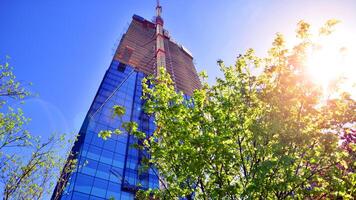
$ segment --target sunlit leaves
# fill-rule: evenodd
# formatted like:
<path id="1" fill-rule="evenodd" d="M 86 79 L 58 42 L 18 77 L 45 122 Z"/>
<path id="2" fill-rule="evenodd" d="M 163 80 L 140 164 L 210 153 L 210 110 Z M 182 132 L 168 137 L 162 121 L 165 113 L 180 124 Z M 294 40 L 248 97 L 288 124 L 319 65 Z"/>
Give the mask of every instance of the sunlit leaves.
<path id="1" fill-rule="evenodd" d="M 325 23 L 323 27 L 321 27 L 319 31 L 319 35 L 329 35 L 333 32 L 335 25 L 338 25 L 336 24 L 340 23 L 340 21 L 335 19 L 331 19 L 329 20 Z"/>
<path id="2" fill-rule="evenodd" d="M 60 134 L 58 137 L 52 136 L 45 140 L 35 137 L 27 130 L 27 126 L 30 121 L 24 114 L 20 107 L 21 107 L 25 98 L 30 95 L 26 88 L 24 83 L 18 81 L 12 71 L 12 67 L 7 63 L 0 65 L 0 159 L 0 180 L 1 196 L 5 199 L 41 199 L 45 194 L 48 195 L 53 191 L 54 184 L 57 180 L 58 175 L 60 171 L 69 172 L 69 168 L 74 169 L 73 167 L 63 168 L 66 158 L 61 157 L 58 152 L 64 148 L 68 148 L 68 143 L 71 144 L 73 142 L 68 140 L 66 136 Z M 70 164 L 72 159 L 68 159 Z"/>
<path id="3" fill-rule="evenodd" d="M 100 137 L 105 140 L 108 138 L 110 138 L 112 134 L 112 131 L 107 130 L 103 130 L 98 133 L 98 137 Z"/>
<path id="4" fill-rule="evenodd" d="M 125 107 L 117 105 L 114 105 L 113 110 L 114 110 L 113 113 L 114 111 L 114 116 L 119 116 L 120 117 L 124 115 L 125 111 Z"/>
<path id="5" fill-rule="evenodd" d="M 149 153 L 151 157 L 145 157 L 145 166 L 159 170 L 161 190 L 139 191 L 137 198 L 177 199 L 181 197 L 200 199 L 261 199 L 348 198 L 355 196 L 355 143 L 356 103 L 347 93 L 341 93 L 325 101 L 322 96 L 321 88 L 313 83 L 305 74 L 304 58 L 309 47 L 313 47 L 309 24 L 301 20 L 297 28 L 297 36 L 300 40 L 293 48 L 287 48 L 285 39 L 278 33 L 266 58 L 258 58 L 252 49 L 238 56 L 234 66 L 227 66 L 219 59 L 218 64 L 223 74 L 223 78 L 218 78 L 212 87 L 205 83 L 201 89 L 195 91 L 189 99 L 185 99 L 182 93 L 175 90 L 173 82 L 164 68 L 160 68 L 159 76 L 144 78 L 142 99 L 145 99 L 145 112 L 155 117 L 156 131 L 148 138 L 145 133 L 139 131 L 136 122 L 122 122 L 126 132 L 136 137 L 140 142 L 132 146 Z M 330 20 L 326 23 L 325 36 L 337 22 Z M 204 82 L 206 74 L 201 74 Z"/>
<path id="6" fill-rule="evenodd" d="M 299 21 L 297 25 L 298 25 L 297 29 L 296 33 L 297 31 L 297 37 L 303 39 L 308 38 L 310 35 L 310 24 L 302 20 L 300 21 Z"/>

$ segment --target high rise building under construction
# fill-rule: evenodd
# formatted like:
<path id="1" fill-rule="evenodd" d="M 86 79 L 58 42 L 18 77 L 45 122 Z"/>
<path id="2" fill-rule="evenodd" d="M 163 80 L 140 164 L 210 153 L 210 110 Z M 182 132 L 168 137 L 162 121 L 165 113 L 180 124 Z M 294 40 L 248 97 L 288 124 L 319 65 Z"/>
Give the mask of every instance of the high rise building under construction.
<path id="1" fill-rule="evenodd" d="M 155 20 L 151 21 L 145 19 L 137 15 L 134 15 L 126 33 L 122 37 L 111 64 L 107 70 L 91 106 L 85 118 L 77 140 L 72 149 L 73 154 L 69 159 L 77 159 L 78 163 L 74 171 L 70 173 L 62 172 L 62 179 L 58 182 L 51 199 L 71 200 L 92 199 L 134 199 L 137 190 L 160 187 L 156 171 L 151 169 L 146 172 L 139 172 L 143 152 L 129 147 L 137 141 L 134 137 L 126 133 L 115 135 L 105 141 L 97 135 L 102 130 L 113 130 L 121 126 L 122 121 L 134 121 L 139 125 L 139 129 L 149 135 L 153 133 L 155 129 L 154 119 L 143 112 L 142 87 L 141 81 L 146 75 L 157 75 L 157 67 L 164 66 L 174 82 L 176 89 L 188 96 L 192 95 L 193 91 L 201 86 L 193 61 L 192 55 L 186 48 L 174 41 L 163 27 L 163 20 L 161 16 L 162 8 L 157 1 Z M 112 117 L 112 110 L 114 105 L 119 105 L 125 107 L 126 112 L 121 121 Z"/>

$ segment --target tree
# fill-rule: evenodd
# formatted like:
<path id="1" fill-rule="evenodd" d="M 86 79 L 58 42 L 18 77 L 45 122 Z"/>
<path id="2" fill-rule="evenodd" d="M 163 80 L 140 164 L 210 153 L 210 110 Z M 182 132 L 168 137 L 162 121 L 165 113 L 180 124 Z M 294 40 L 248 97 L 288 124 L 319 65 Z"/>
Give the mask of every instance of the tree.
<path id="1" fill-rule="evenodd" d="M 41 199 L 52 191 L 53 185 L 65 161 L 59 153 L 60 149 L 67 148 L 69 142 L 65 135 L 57 136 L 53 135 L 46 140 L 41 140 L 40 138 L 33 135 L 26 129 L 26 125 L 29 123 L 30 119 L 26 117 L 20 107 L 23 100 L 30 95 L 27 86 L 18 81 L 12 71 L 12 69 L 6 59 L 6 63 L 0 66 L 0 181 L 0 187 L 2 191 L 1 195 L 4 200 L 13 199 Z"/>
<path id="2" fill-rule="evenodd" d="M 356 102 L 346 93 L 334 89 L 326 100 L 323 95 L 323 90 L 307 76 L 305 62 L 308 50 L 316 44 L 311 40 L 310 25 L 302 21 L 298 23 L 297 36 L 300 42 L 291 49 L 285 48 L 285 42 L 281 33 L 277 35 L 266 58 L 258 58 L 252 49 L 238 57 L 234 66 L 226 66 L 220 60 L 219 65 L 224 78 L 217 78 L 215 85 L 209 86 L 205 81 L 206 75 L 202 72 L 203 87 L 195 91 L 189 100 L 185 100 L 181 92 L 176 92 L 168 73 L 162 67 L 160 76 L 144 80 L 143 89 L 143 98 L 146 102 L 145 111 L 149 114 L 154 115 L 157 128 L 153 135 L 147 135 L 137 130 L 135 123 L 129 122 L 123 124 L 127 131 L 142 141 L 134 147 L 147 151 L 150 156 L 146 156 L 144 169 L 150 167 L 158 170 L 161 188 L 155 190 L 141 191 L 137 194 L 138 198 L 176 199 L 183 197 L 190 199 L 295 199 L 308 198 L 316 199 L 341 197 L 351 199 L 356 196 L 355 147 Z M 328 35 L 337 21 L 330 20 L 321 28 L 320 35 Z M 109 137 L 111 132 L 102 131 L 103 135 Z M 119 111 L 118 116 L 123 114 Z"/>

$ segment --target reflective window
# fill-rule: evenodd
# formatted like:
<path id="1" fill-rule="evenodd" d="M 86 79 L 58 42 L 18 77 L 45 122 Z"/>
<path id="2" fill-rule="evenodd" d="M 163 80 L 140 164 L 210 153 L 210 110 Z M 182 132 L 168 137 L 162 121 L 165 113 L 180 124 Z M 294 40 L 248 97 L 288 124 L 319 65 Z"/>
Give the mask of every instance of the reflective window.
<path id="1" fill-rule="evenodd" d="M 104 179 L 96 178 L 95 178 L 93 186 L 91 193 L 91 194 L 99 197 L 104 197 L 105 199 L 107 186 L 108 185 L 108 181 L 102 180 Z"/>
<path id="2" fill-rule="evenodd" d="M 103 150 L 101 155 L 100 162 L 108 164 L 110 164 L 111 166 L 112 162 L 114 153 L 111 151 Z"/>
<path id="3" fill-rule="evenodd" d="M 121 196 L 121 200 L 130 200 L 134 199 L 134 194 L 126 192 L 122 192 Z"/>
<path id="4" fill-rule="evenodd" d="M 98 165 L 98 162 L 94 160 L 90 159 L 84 159 L 86 160 L 82 159 L 84 160 L 84 164 L 81 167 L 81 172 L 84 174 L 91 175 L 91 176 L 95 175 L 96 170 Z"/>
<path id="5" fill-rule="evenodd" d="M 153 188 L 158 188 L 158 179 L 150 169 L 147 173 L 139 173 L 140 163 L 140 155 L 144 152 L 128 147 L 137 142 L 137 140 L 129 136 L 122 128 L 122 134 L 118 135 L 113 134 L 111 138 L 104 140 L 98 137 L 98 133 L 102 130 L 113 130 L 121 126 L 122 121 L 112 115 L 112 109 L 114 105 L 120 105 L 124 107 L 126 111 L 122 118 L 124 122 L 132 120 L 138 123 L 140 130 L 152 135 L 155 128 L 153 117 L 147 116 L 143 111 L 143 102 L 140 98 L 142 94 L 142 86 L 141 81 L 145 74 L 135 72 L 132 67 L 128 66 L 122 72 L 117 69 L 119 62 L 113 61 L 105 76 L 102 84 L 95 98 L 88 117 L 80 132 L 85 138 L 82 144 L 76 143 L 76 149 L 81 149 L 78 156 L 81 167 L 77 167 L 77 172 L 71 175 L 69 187 L 64 190 L 67 192 L 62 198 L 78 200 L 83 199 L 108 199 L 112 197 L 116 199 L 134 199 L 134 192 L 122 191 L 122 188 L 135 188 L 139 184 L 146 188 L 150 187 Z M 125 186 L 121 185 L 125 182 Z"/>
<path id="6" fill-rule="evenodd" d="M 112 198 L 119 200 L 120 198 L 120 192 L 119 192 L 121 189 L 121 185 L 119 184 L 114 183 L 110 182 L 109 183 L 107 190 L 106 198 Z"/>
<path id="7" fill-rule="evenodd" d="M 109 179 L 110 171 L 111 166 L 106 164 L 100 163 L 99 162 L 98 167 L 96 174 L 96 178 L 97 177 L 104 179 Z"/>
<path id="8" fill-rule="evenodd" d="M 115 141 L 112 139 L 107 139 L 104 143 L 103 148 L 110 151 L 115 151 L 116 141 Z"/>
<path id="9" fill-rule="evenodd" d="M 88 200 L 89 199 L 89 195 L 88 194 L 84 194 L 79 192 L 74 192 L 72 198 L 72 199 L 81 200 Z"/>
<path id="10" fill-rule="evenodd" d="M 116 167 L 122 168 L 124 167 L 125 157 L 123 155 L 119 154 L 114 154 L 113 164 L 112 165 Z"/>
<path id="11" fill-rule="evenodd" d="M 91 190 L 93 181 L 93 177 L 79 173 L 78 172 L 76 179 L 74 189 L 76 191 L 84 193 L 89 194 Z"/>
<path id="12" fill-rule="evenodd" d="M 98 161 L 100 157 L 101 151 L 101 149 L 95 146 L 91 145 L 90 145 L 88 150 L 87 157 L 88 158 L 93 159 L 91 160 L 96 160 Z"/>

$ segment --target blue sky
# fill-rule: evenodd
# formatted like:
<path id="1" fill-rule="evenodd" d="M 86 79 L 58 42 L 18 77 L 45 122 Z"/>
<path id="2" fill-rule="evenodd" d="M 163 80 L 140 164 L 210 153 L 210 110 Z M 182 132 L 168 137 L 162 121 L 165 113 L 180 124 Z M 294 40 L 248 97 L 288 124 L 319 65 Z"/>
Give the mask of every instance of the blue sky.
<path id="1" fill-rule="evenodd" d="M 148 19 L 152 19 L 154 12 L 155 0 L 50 0 L 0 0 L 0 60 L 4 60 L 6 55 L 12 57 L 10 61 L 19 80 L 33 83 L 31 90 L 40 96 L 27 99 L 24 111 L 33 119 L 29 129 L 37 135 L 46 136 L 54 132 L 59 133 L 65 132 L 69 133 L 78 131 L 103 76 L 112 59 L 114 50 L 121 36 L 127 28 L 133 14 L 137 14 Z M 228 64 L 232 64 L 239 53 L 243 53 L 249 47 L 255 48 L 259 55 L 263 55 L 269 47 L 276 32 L 280 32 L 289 37 L 293 37 L 296 23 L 302 18 L 314 25 L 319 26 L 328 19 L 332 18 L 341 19 L 343 27 L 355 30 L 356 24 L 356 1 L 336 0 L 289 0 L 270 1 L 232 0 L 162 0 L 165 27 L 177 41 L 185 46 L 193 53 L 198 71 L 207 70 L 211 83 L 219 73 L 215 60 L 222 59 Z"/>

